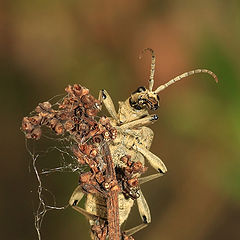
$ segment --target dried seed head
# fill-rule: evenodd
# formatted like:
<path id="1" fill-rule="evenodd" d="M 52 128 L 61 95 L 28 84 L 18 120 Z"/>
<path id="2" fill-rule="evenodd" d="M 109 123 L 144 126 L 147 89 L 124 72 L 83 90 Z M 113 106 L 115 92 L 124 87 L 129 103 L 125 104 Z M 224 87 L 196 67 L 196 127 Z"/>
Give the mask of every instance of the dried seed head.
<path id="1" fill-rule="evenodd" d="M 68 85 L 65 89 L 66 92 L 70 94 L 73 94 L 72 86 L 70 85 Z"/>
<path id="2" fill-rule="evenodd" d="M 82 183 L 89 183 L 92 176 L 92 173 L 88 172 L 84 173 L 83 172 L 80 176 L 79 181 Z"/>
<path id="3" fill-rule="evenodd" d="M 68 116 L 67 112 L 63 112 L 65 111 L 61 112 L 58 114 L 58 118 L 59 120 L 64 121 L 68 119 Z"/>
<path id="4" fill-rule="evenodd" d="M 36 114 L 37 113 L 40 113 L 42 110 L 42 108 L 38 105 L 35 109 Z"/>
<path id="5" fill-rule="evenodd" d="M 98 109 L 94 108 L 90 108 L 86 110 L 86 112 L 87 116 L 93 117 L 91 116 L 96 116 L 98 112 Z"/>
<path id="6" fill-rule="evenodd" d="M 74 122 L 72 120 L 68 120 L 64 123 L 64 127 L 66 131 L 68 131 L 72 130 L 75 126 Z"/>
<path id="7" fill-rule="evenodd" d="M 81 96 L 82 92 L 82 87 L 78 84 L 74 84 L 73 88 L 74 90 L 75 95 L 77 96 Z"/>
<path id="8" fill-rule="evenodd" d="M 85 95 L 89 93 L 89 90 L 87 88 L 83 87 L 82 90 L 82 95 Z"/>
<path id="9" fill-rule="evenodd" d="M 32 131 L 34 127 L 31 122 L 30 122 L 28 117 L 24 117 L 22 121 L 22 127 L 21 127 L 23 131 L 28 132 Z"/>
<path id="10" fill-rule="evenodd" d="M 55 131 L 57 135 L 60 135 L 64 133 L 64 129 L 63 125 L 59 122 L 58 122 L 55 127 Z"/>
<path id="11" fill-rule="evenodd" d="M 59 121 L 57 118 L 52 118 L 49 122 L 49 124 L 50 128 L 54 129 Z"/>
<path id="12" fill-rule="evenodd" d="M 36 140 L 40 139 L 42 131 L 41 131 L 40 127 L 38 127 L 34 129 L 33 130 L 31 133 L 31 138 Z"/>
<path id="13" fill-rule="evenodd" d="M 85 105 L 86 104 L 87 107 L 88 105 L 91 106 L 94 104 L 95 98 L 91 95 L 83 95 L 81 98 L 81 103 L 82 101 Z"/>
<path id="14" fill-rule="evenodd" d="M 132 187 L 138 187 L 138 183 L 139 183 L 137 178 L 136 177 L 134 178 L 130 179 L 126 182 Z"/>
<path id="15" fill-rule="evenodd" d="M 94 143 L 98 143 L 102 142 L 103 138 L 101 135 L 96 135 L 92 137 L 93 144 Z"/>
<path id="16" fill-rule="evenodd" d="M 38 115 L 34 115 L 36 116 L 30 117 L 28 118 L 30 122 L 34 125 L 39 125 L 42 119 L 42 117 Z"/>
<path id="17" fill-rule="evenodd" d="M 48 102 L 42 102 L 44 103 L 39 103 L 39 107 L 40 106 L 42 110 L 49 111 L 51 111 L 51 107 L 52 107 L 50 103 Z"/>

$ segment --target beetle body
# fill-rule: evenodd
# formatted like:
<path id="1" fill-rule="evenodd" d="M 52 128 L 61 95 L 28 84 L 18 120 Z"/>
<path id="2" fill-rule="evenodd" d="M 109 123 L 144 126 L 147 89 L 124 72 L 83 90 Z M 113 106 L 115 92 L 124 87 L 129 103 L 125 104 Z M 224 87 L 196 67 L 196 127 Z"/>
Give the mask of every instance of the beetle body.
<path id="1" fill-rule="evenodd" d="M 110 150 L 111 154 L 115 167 L 123 168 L 127 166 L 122 162 L 118 160 L 127 155 L 131 156 L 131 161 L 136 162 L 141 162 L 144 167 L 145 162 L 144 157 L 141 153 L 136 150 L 132 148 L 136 143 L 142 145 L 147 149 L 150 149 L 154 134 L 152 130 L 148 127 L 142 126 L 131 130 L 131 134 L 128 133 L 128 130 L 122 131 L 119 129 L 117 136 L 109 145 Z M 149 116 L 148 112 L 144 109 L 145 110 L 137 110 L 132 108 L 129 103 L 129 98 L 124 102 L 119 102 L 119 106 L 118 116 L 119 122 L 112 118 L 110 118 L 113 127 L 118 127 L 134 120 L 139 119 L 139 116 Z M 85 206 L 86 210 L 91 213 L 95 215 L 100 216 L 104 219 L 107 215 L 106 208 L 106 201 L 102 195 L 97 195 L 87 194 Z M 126 198 L 121 192 L 118 197 L 119 207 L 119 216 L 120 226 L 127 219 L 131 209 L 134 203 L 134 200 L 130 198 Z M 90 220 L 90 225 L 94 224 L 94 222 Z M 137 174 L 138 179 L 141 174 Z M 150 223 L 150 216 L 148 221 Z"/>
<path id="2" fill-rule="evenodd" d="M 152 60 L 149 84 L 149 88 L 139 87 L 125 102 L 119 102 L 119 109 L 117 114 L 111 98 L 106 90 L 101 90 L 99 96 L 100 102 L 104 104 L 110 115 L 109 117 L 111 124 L 117 131 L 117 137 L 111 142 L 109 142 L 109 146 L 115 169 L 119 168 L 124 169 L 127 165 L 119 160 L 126 155 L 131 155 L 131 162 L 139 162 L 144 166 L 146 159 L 154 169 L 159 173 L 144 177 L 141 177 L 141 174 L 136 174 L 140 184 L 154 179 L 163 175 L 168 170 L 159 157 L 149 151 L 154 135 L 152 130 L 147 126 L 153 123 L 158 119 L 157 115 L 150 115 L 148 110 L 157 110 L 159 106 L 159 98 L 158 94 L 167 87 L 184 78 L 197 73 L 208 73 L 217 81 L 216 75 L 211 71 L 204 69 L 197 69 L 182 74 L 172 79 L 168 82 L 160 86 L 153 92 L 155 64 L 155 56 L 152 50 L 148 48 L 143 51 L 149 50 L 152 54 Z M 88 193 L 85 206 L 86 211 L 92 215 L 106 219 L 107 215 L 106 200 L 102 195 L 95 195 Z M 140 215 L 143 222 L 142 224 L 126 232 L 130 235 L 138 231 L 151 222 L 151 217 L 149 207 L 139 187 L 138 196 L 136 199 Z M 134 200 L 125 196 L 121 191 L 118 196 L 119 214 L 119 218 L 120 226 L 128 217 L 131 209 L 134 203 Z M 80 201 L 83 195 L 76 189 L 73 193 L 69 201 L 70 205 Z M 90 219 L 90 224 L 93 225 L 94 221 Z M 102 105 L 98 106 L 101 110 Z"/>

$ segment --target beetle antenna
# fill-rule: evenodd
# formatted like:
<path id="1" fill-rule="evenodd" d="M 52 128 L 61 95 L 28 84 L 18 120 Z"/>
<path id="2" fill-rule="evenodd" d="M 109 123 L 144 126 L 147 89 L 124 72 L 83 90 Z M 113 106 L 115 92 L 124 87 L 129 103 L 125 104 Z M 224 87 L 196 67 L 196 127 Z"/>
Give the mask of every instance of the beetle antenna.
<path id="1" fill-rule="evenodd" d="M 191 75 L 193 75 L 197 73 L 207 73 L 211 75 L 214 79 L 216 82 L 217 83 L 218 83 L 218 79 L 216 75 L 216 73 L 215 75 L 212 71 L 205 69 L 198 69 L 194 70 L 191 71 L 187 72 L 186 72 L 172 79 L 168 82 L 164 84 L 159 86 L 159 87 L 153 92 L 157 94 L 158 93 L 163 90 L 169 86 L 182 79 Z"/>
<path id="2" fill-rule="evenodd" d="M 145 48 L 144 50 L 143 48 L 141 55 L 140 53 L 139 59 L 141 59 L 143 54 L 147 51 L 149 51 L 150 52 L 152 56 L 151 67 L 150 73 L 149 84 L 149 90 L 151 91 L 153 90 L 154 80 L 155 64 L 155 56 L 154 51 L 150 48 Z"/>

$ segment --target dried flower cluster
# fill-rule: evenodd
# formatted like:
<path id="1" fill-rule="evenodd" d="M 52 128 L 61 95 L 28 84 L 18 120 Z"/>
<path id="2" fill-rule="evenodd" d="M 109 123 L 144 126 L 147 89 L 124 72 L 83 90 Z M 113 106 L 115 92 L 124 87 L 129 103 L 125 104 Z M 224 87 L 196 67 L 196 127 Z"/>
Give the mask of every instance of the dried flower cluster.
<path id="1" fill-rule="evenodd" d="M 73 137 L 77 142 L 81 142 L 90 137 L 88 134 L 99 125 L 94 119 L 99 111 L 100 102 L 93 97 L 93 96 L 89 94 L 89 90 L 76 84 L 73 86 L 68 86 L 65 90 L 68 94 L 62 101 L 61 103 L 57 105 L 57 109 L 54 109 L 52 105 L 48 102 L 40 103 L 36 108 L 33 116 L 28 117 L 24 117 L 22 123 L 22 129 L 25 134 L 26 138 L 30 139 L 34 139 L 38 140 L 41 136 L 42 131 L 40 127 L 45 126 L 53 130 L 57 135 L 61 135 L 67 133 Z"/>
<path id="2" fill-rule="evenodd" d="M 117 130 L 111 126 L 110 121 L 107 117 L 101 117 L 97 122 L 95 118 L 100 109 L 100 102 L 89 94 L 89 90 L 79 85 L 75 84 L 74 86 L 69 86 L 64 90 L 68 93 L 61 102 L 52 106 L 49 102 L 40 103 L 36 108 L 32 116 L 24 117 L 22 123 L 21 129 L 25 134 L 26 138 L 38 140 L 42 134 L 42 126 L 49 128 L 57 135 L 63 135 L 72 139 L 73 143 L 71 149 L 79 164 L 84 164 L 89 166 L 89 171 L 79 175 L 79 183 L 82 189 L 85 193 L 98 194 L 102 194 L 107 200 L 108 218 L 106 222 L 99 218 L 91 228 L 93 239 L 104 240 L 110 235 L 114 236 L 113 232 L 119 223 L 118 208 L 118 193 L 122 191 L 127 198 L 137 199 L 138 195 L 138 176 L 147 170 L 140 162 L 132 162 L 130 156 L 125 156 L 120 160 L 127 166 L 123 168 L 115 168 L 111 158 L 110 151 L 106 142 L 116 139 Z M 130 240 L 134 238 L 119 232 L 118 239 Z M 115 221 L 115 225 L 110 223 Z"/>

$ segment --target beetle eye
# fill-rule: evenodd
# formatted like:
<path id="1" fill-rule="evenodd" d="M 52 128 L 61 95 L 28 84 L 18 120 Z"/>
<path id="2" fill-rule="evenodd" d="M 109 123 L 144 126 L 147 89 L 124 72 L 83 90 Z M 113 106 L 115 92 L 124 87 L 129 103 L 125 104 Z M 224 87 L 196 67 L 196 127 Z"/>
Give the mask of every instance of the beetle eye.
<path id="1" fill-rule="evenodd" d="M 133 91 L 133 95 L 135 93 L 140 93 L 146 91 L 146 88 L 144 87 L 139 87 L 134 93 Z"/>
<path id="2" fill-rule="evenodd" d="M 139 87 L 137 90 L 137 92 L 142 92 L 146 91 L 146 88 L 144 87 Z"/>

